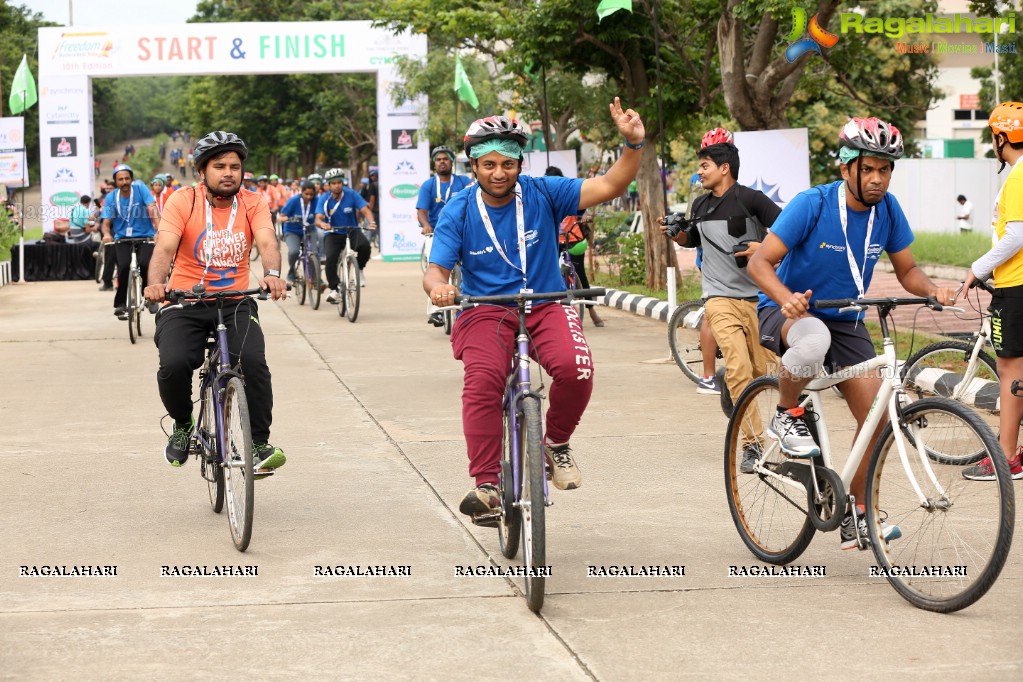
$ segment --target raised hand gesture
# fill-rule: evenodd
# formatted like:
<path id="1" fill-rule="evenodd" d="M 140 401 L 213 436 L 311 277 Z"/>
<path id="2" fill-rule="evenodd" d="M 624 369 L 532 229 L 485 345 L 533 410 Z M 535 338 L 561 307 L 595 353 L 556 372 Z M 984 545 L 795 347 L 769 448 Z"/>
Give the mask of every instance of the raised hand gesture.
<path id="1" fill-rule="evenodd" d="M 623 111 L 619 97 L 615 97 L 614 101 L 609 106 L 612 118 L 616 126 L 628 142 L 635 145 L 642 143 L 645 139 L 645 128 L 639 114 L 630 108 Z"/>

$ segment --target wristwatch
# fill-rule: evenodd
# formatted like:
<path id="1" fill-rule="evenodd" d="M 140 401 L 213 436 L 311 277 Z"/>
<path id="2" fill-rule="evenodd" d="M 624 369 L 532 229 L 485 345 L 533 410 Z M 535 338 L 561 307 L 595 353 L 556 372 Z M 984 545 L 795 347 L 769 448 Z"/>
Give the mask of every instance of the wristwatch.
<path id="1" fill-rule="evenodd" d="M 624 145 L 631 149 L 635 150 L 639 150 L 643 148 L 647 142 L 644 138 L 640 143 L 634 144 L 625 139 Z"/>
<path id="2" fill-rule="evenodd" d="M 265 271 L 265 276 L 269 277 L 273 277 L 280 278 L 281 274 L 280 270 L 273 269 L 269 269 Z"/>

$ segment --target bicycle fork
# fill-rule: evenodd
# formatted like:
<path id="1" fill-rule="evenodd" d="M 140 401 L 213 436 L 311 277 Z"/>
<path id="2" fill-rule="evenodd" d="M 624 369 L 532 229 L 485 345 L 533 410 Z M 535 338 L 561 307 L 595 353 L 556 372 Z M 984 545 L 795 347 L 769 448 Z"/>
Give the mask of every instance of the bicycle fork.
<path id="1" fill-rule="evenodd" d="M 514 373 L 509 379 L 511 384 L 509 395 L 509 424 L 512 452 L 517 453 L 512 459 L 513 490 L 515 491 L 514 506 L 522 507 L 522 459 L 528 455 L 526 443 L 522 442 L 519 416 L 523 414 L 522 403 L 525 399 L 537 399 L 538 407 L 542 405 L 543 395 L 532 390 L 530 372 L 529 338 L 524 319 L 520 317 L 520 326 L 516 341 L 518 350 L 515 358 L 517 362 L 517 378 Z M 545 506 L 552 506 L 545 470 L 544 483 L 544 494 Z M 537 409 L 541 416 L 541 448 L 543 448 L 542 421 L 542 410 Z M 541 466 L 546 467 L 546 459 L 541 451 Z"/>

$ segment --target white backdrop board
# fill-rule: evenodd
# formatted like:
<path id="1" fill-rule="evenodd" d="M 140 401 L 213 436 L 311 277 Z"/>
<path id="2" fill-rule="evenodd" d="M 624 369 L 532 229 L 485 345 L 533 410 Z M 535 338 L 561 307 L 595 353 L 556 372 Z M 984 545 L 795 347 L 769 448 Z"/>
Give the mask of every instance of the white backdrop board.
<path id="1" fill-rule="evenodd" d="M 740 158 L 739 183 L 761 191 L 783 208 L 797 193 L 810 188 L 808 132 L 806 128 L 740 132 L 734 133 L 735 144 L 739 150 Z"/>
<path id="2" fill-rule="evenodd" d="M 53 218 L 67 215 L 79 196 L 93 191 L 93 129 L 91 79 L 95 77 L 372 72 L 377 74 L 377 127 L 380 161 L 379 180 L 381 223 L 381 252 L 386 260 L 418 258 L 420 243 L 413 198 L 409 211 L 407 195 L 429 177 L 428 142 L 416 134 L 422 127 L 418 112 L 427 109 L 420 101 L 392 104 L 389 90 L 396 77 L 393 65 L 395 56 L 426 57 L 426 36 L 409 33 L 394 35 L 365 21 L 344 22 L 271 22 L 88 27 L 39 28 L 39 102 L 44 229 L 52 229 Z M 402 131 L 413 141 L 405 145 Z M 258 146 L 259 140 L 247 140 L 250 146 Z"/>
<path id="3" fill-rule="evenodd" d="M 24 120 L 22 116 L 0 118 L 0 184 L 6 185 L 10 187 L 21 187 L 27 185 L 24 166 L 25 156 Z"/>
<path id="4" fill-rule="evenodd" d="M 521 173 L 532 176 L 543 176 L 548 166 L 558 167 L 563 173 L 565 177 L 578 178 L 578 171 L 575 150 L 561 150 L 546 152 L 541 151 L 535 152 L 526 152 Z"/>
<path id="5" fill-rule="evenodd" d="M 955 198 L 961 194 L 974 203 L 973 230 L 981 234 L 990 234 L 994 203 L 1000 187 L 1008 173 L 1008 167 L 998 176 L 999 162 L 993 159 L 934 158 L 928 159 L 902 159 L 896 162 L 889 189 L 897 198 L 905 213 L 913 231 L 959 233 L 954 212 L 960 207 Z"/>

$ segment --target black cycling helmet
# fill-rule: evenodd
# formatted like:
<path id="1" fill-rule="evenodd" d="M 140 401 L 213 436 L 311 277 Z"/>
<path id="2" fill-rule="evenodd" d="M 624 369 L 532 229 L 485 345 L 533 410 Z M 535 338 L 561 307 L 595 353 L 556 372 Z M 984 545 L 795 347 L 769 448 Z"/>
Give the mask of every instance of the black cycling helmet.
<path id="1" fill-rule="evenodd" d="M 193 151 L 195 169 L 203 170 L 208 160 L 213 157 L 222 153 L 232 151 L 236 152 L 244 163 L 247 156 L 247 148 L 244 142 L 235 134 L 223 131 L 214 131 L 204 136 L 197 142 Z"/>
<path id="2" fill-rule="evenodd" d="M 529 138 L 529 133 L 520 121 L 502 116 L 493 116 L 476 120 L 471 124 L 464 137 L 464 149 L 466 154 L 471 157 L 471 150 L 474 145 L 492 139 L 508 139 L 514 141 L 521 147 L 525 146 Z"/>
<path id="3" fill-rule="evenodd" d="M 443 153 L 448 155 L 449 159 L 453 162 L 456 156 L 455 152 L 449 147 L 445 145 L 441 145 L 436 147 L 432 150 L 430 155 L 431 161 L 435 160 L 435 157 L 439 154 Z"/>
<path id="4" fill-rule="evenodd" d="M 264 174 L 260 174 L 256 179 L 257 182 L 268 181 L 268 176 Z"/>

